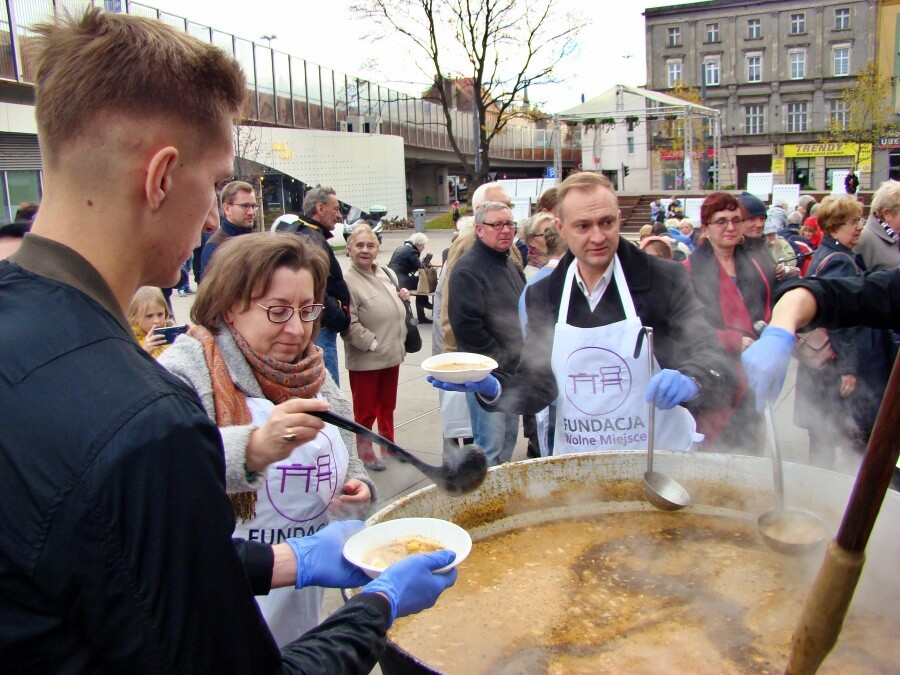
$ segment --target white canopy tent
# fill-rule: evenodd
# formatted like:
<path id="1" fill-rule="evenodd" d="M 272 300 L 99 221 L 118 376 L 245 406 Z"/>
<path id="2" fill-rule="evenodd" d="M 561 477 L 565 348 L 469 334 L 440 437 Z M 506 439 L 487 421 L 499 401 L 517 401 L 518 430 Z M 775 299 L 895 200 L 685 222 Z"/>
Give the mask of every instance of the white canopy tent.
<path id="1" fill-rule="evenodd" d="M 586 120 L 602 119 L 617 124 L 622 123 L 645 122 L 649 120 L 672 116 L 685 122 L 684 128 L 690 128 L 691 122 L 694 118 L 708 119 L 712 128 L 714 156 L 718 163 L 721 147 L 721 114 L 718 110 L 669 95 L 644 88 L 625 85 L 615 85 L 613 97 L 607 92 L 577 106 L 553 115 L 554 123 L 557 133 L 553 134 L 554 142 L 554 168 L 556 176 L 562 176 L 561 146 L 561 123 L 566 122 L 582 123 Z M 690 176 L 690 163 L 693 153 L 693 143 L 692 134 L 685 134 L 684 140 L 685 174 Z M 638 111 L 631 107 L 627 110 L 623 99 L 626 94 L 642 97 L 646 106 Z M 719 190 L 719 170 L 713 171 L 713 188 Z"/>

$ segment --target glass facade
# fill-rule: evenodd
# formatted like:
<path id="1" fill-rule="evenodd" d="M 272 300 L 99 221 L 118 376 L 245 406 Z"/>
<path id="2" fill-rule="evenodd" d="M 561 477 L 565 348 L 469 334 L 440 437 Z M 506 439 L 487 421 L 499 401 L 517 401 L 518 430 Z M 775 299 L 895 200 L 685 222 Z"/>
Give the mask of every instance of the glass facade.
<path id="1" fill-rule="evenodd" d="M 218 47 L 238 60 L 245 72 L 249 91 L 248 104 L 244 114 L 248 120 L 296 128 L 340 131 L 347 122 L 368 125 L 371 132 L 401 136 L 407 144 L 433 149 L 450 150 L 451 146 L 440 106 L 409 95 L 328 69 L 261 44 L 257 44 L 139 3 L 122 0 L 8 0 L 0 5 L 0 79 L 23 83 L 33 83 L 35 66 L 33 50 L 28 49 L 35 24 L 50 20 L 63 10 L 79 15 L 88 5 L 158 19 Z M 508 126 L 491 144 L 491 157 L 497 159 L 527 159 L 553 161 L 552 143 L 546 141 L 548 130 Z M 472 130 L 475 125 L 471 111 L 451 110 L 461 149 L 468 153 L 473 152 Z M 576 148 L 565 140 L 562 145 L 563 161 L 576 159 Z"/>
<path id="2" fill-rule="evenodd" d="M 2 196 L 4 200 L 4 211 L 0 220 L 11 222 L 14 218 L 18 205 L 25 201 L 40 202 L 42 193 L 41 180 L 41 172 L 37 170 L 9 170 L 0 172 L 2 179 Z"/>

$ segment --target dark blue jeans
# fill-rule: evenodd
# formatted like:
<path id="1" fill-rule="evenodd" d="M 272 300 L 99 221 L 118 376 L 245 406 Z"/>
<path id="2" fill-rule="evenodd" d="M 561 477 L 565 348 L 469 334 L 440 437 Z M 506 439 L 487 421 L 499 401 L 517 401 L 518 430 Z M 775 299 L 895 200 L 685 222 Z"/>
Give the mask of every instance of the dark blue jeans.
<path id="1" fill-rule="evenodd" d="M 319 330 L 315 343 L 322 348 L 325 366 L 329 373 L 337 384 L 339 384 L 339 372 L 337 348 L 336 341 L 337 337 L 337 333 L 324 327 Z"/>

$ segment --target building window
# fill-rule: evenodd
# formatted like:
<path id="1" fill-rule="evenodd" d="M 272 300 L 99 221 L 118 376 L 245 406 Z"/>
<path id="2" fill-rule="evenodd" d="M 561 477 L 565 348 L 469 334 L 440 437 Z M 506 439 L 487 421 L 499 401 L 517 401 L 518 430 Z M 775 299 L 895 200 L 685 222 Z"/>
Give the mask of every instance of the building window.
<path id="1" fill-rule="evenodd" d="M 761 19 L 755 18 L 757 19 L 748 19 L 747 24 L 747 30 L 748 28 L 747 37 L 749 39 L 757 39 L 761 38 Z"/>
<path id="2" fill-rule="evenodd" d="M 849 122 L 849 107 L 847 102 L 843 100 L 832 100 L 830 103 L 830 113 L 831 127 L 834 129 L 847 129 Z"/>
<path id="3" fill-rule="evenodd" d="M 719 23 L 711 23 L 706 25 L 706 42 L 711 43 L 715 43 L 719 42 Z"/>
<path id="4" fill-rule="evenodd" d="M 671 60 L 667 62 L 667 76 L 668 88 L 673 88 L 681 79 L 682 64 L 680 60 Z"/>
<path id="5" fill-rule="evenodd" d="M 849 45 L 838 45 L 833 48 L 833 72 L 834 76 L 848 76 L 850 73 L 850 49 Z"/>
<path id="6" fill-rule="evenodd" d="M 835 11 L 835 30 L 846 30 L 850 28 L 850 8 L 837 8 Z"/>
<path id="7" fill-rule="evenodd" d="M 744 134 L 760 134 L 764 133 L 764 105 L 760 104 L 754 104 L 745 106 Z"/>
<path id="8" fill-rule="evenodd" d="M 746 58 L 747 70 L 747 81 L 751 83 L 762 81 L 762 54 L 748 54 Z"/>
<path id="9" fill-rule="evenodd" d="M 631 155 L 635 154 L 635 142 L 633 136 L 627 136 L 627 155 Z"/>
<path id="10" fill-rule="evenodd" d="M 803 79 L 806 75 L 806 54 L 805 50 L 796 50 L 789 52 L 790 74 L 790 79 Z"/>
<path id="11" fill-rule="evenodd" d="M 704 81 L 707 86 L 715 86 L 720 84 L 720 63 L 718 58 L 704 60 Z"/>
<path id="12" fill-rule="evenodd" d="M 680 46 L 681 42 L 681 34 L 680 27 L 668 27 L 668 46 L 673 47 Z"/>
<path id="13" fill-rule="evenodd" d="M 790 15 L 790 34 L 796 35 L 797 34 L 802 34 L 806 32 L 805 13 L 795 13 Z"/>
<path id="14" fill-rule="evenodd" d="M 795 103 L 788 103 L 786 106 L 786 115 L 787 127 L 786 131 L 789 133 L 795 133 L 806 132 L 808 127 L 808 116 L 807 114 L 808 106 L 807 102 L 799 102 Z"/>

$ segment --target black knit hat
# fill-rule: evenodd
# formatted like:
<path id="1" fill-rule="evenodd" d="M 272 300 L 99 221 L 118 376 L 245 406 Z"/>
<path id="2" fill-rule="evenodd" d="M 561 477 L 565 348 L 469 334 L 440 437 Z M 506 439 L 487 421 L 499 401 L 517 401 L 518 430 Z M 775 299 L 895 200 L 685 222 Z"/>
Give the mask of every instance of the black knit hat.
<path id="1" fill-rule="evenodd" d="M 767 208 L 764 202 L 754 195 L 753 195 L 745 191 L 739 195 L 738 200 L 746 212 L 748 218 L 765 217 L 767 216 Z"/>

